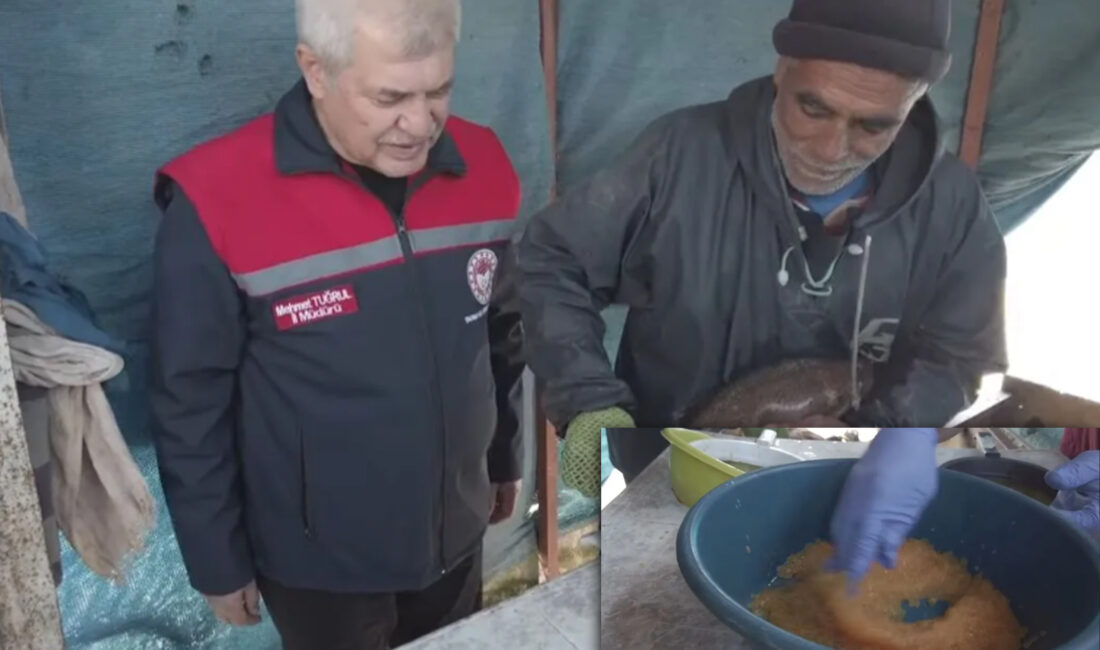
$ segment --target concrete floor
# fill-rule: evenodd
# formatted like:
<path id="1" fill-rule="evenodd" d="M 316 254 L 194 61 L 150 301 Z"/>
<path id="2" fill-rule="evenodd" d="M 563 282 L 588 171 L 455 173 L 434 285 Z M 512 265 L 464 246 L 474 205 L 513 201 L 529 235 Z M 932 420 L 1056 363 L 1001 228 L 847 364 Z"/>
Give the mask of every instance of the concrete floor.
<path id="1" fill-rule="evenodd" d="M 598 618 L 599 566 L 590 564 L 555 580 L 541 585 L 521 595 L 445 628 L 406 646 L 402 646 L 402 650 L 560 650 L 594 650 L 599 647 Z"/>

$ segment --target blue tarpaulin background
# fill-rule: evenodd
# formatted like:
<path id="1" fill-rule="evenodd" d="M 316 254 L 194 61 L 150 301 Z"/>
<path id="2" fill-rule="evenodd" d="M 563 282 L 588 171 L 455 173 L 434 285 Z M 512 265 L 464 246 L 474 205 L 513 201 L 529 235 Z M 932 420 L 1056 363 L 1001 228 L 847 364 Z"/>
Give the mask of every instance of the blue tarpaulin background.
<path id="1" fill-rule="evenodd" d="M 0 84 L 16 173 L 27 204 L 30 226 L 48 249 L 53 267 L 87 295 L 102 327 L 126 343 L 127 382 L 109 386 L 115 412 L 142 468 L 159 496 L 146 427 L 148 413 L 143 388 L 151 245 L 157 217 L 150 194 L 154 168 L 198 142 L 228 130 L 269 109 L 296 78 L 292 0 L 101 0 L 97 2 L 4 0 L 0 4 Z M 789 7 L 781 0 L 693 0 L 690 5 L 659 0 L 564 0 L 560 2 L 557 161 L 551 151 L 540 57 L 537 0 L 474 0 L 466 2 L 453 111 L 496 128 L 523 179 L 526 217 L 543 205 L 555 179 L 564 191 L 612 159 L 647 122 L 675 107 L 724 97 L 734 85 L 772 70 L 771 26 Z M 980 175 L 1000 222 L 1007 229 L 1022 221 L 1100 144 L 1100 25 L 1095 0 L 1008 0 L 985 136 Z M 215 625 L 188 586 L 161 499 L 158 528 L 129 585 L 118 589 L 85 572 L 67 547 L 61 598 L 65 627 L 74 650 L 229 648 L 244 650 L 275 647 L 270 626 L 232 632 Z M 949 148 L 957 147 L 980 0 L 955 0 L 953 36 L 954 68 L 932 94 L 943 120 Z M 488 572 L 505 565 L 533 548 L 531 520 L 518 516 L 509 525 L 492 529 L 486 547 Z M 562 519 L 594 513 L 595 505 L 564 492 Z M 534 487 L 534 446 L 529 429 L 525 499 Z M 610 311 L 607 347 L 616 350 L 621 313 Z"/>

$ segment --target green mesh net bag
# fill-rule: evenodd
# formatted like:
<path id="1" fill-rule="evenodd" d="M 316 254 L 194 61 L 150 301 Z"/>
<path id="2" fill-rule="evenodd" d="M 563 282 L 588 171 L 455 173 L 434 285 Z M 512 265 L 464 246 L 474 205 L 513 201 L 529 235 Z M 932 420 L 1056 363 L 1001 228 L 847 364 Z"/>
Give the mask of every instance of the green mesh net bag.
<path id="1" fill-rule="evenodd" d="M 563 483 L 587 497 L 594 498 L 599 496 L 602 476 L 601 451 L 601 433 L 604 428 L 630 428 L 634 426 L 633 420 L 627 412 L 617 407 L 578 415 L 567 427 L 565 440 L 562 446 L 560 471 Z"/>

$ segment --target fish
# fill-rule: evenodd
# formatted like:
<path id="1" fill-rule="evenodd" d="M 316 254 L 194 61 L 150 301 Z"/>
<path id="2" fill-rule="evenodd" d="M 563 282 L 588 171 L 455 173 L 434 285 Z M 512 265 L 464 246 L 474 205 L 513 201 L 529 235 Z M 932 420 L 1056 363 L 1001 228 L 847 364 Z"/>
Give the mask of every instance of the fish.
<path id="1" fill-rule="evenodd" d="M 838 418 L 852 407 L 851 364 L 850 360 L 830 358 L 796 358 L 782 361 L 774 365 L 753 371 L 718 388 L 689 409 L 684 425 L 690 428 L 707 429 L 793 425 L 813 417 Z M 867 395 L 872 383 L 872 363 L 861 358 L 857 366 L 857 384 L 861 399 Z"/>

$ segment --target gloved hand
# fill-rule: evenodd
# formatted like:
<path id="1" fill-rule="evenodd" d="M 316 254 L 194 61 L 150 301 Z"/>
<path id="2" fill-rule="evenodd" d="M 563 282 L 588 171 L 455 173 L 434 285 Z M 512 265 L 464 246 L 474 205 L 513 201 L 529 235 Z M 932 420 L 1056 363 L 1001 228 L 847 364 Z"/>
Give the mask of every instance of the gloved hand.
<path id="1" fill-rule="evenodd" d="M 601 433 L 603 428 L 632 428 L 636 425 L 629 413 L 619 407 L 611 407 L 602 410 L 583 413 L 575 417 L 567 427 L 561 454 L 561 472 L 563 483 L 590 498 L 598 497 L 600 493 L 601 479 Z"/>
<path id="2" fill-rule="evenodd" d="M 887 568 L 895 568 L 898 550 L 938 490 L 938 472 L 935 457 L 938 435 L 936 430 L 924 428 L 892 429 L 880 429 L 861 459 L 855 465 L 847 478 L 831 522 L 830 530 L 836 553 L 830 562 L 830 569 L 847 572 L 853 587 L 863 578 L 873 562 L 877 561 Z"/>
<path id="3" fill-rule="evenodd" d="M 1100 451 L 1092 450 L 1081 453 L 1071 461 L 1048 473 L 1045 478 L 1048 485 L 1060 491 L 1051 506 L 1055 511 L 1069 521 L 1093 536 L 1100 536 Z"/>

